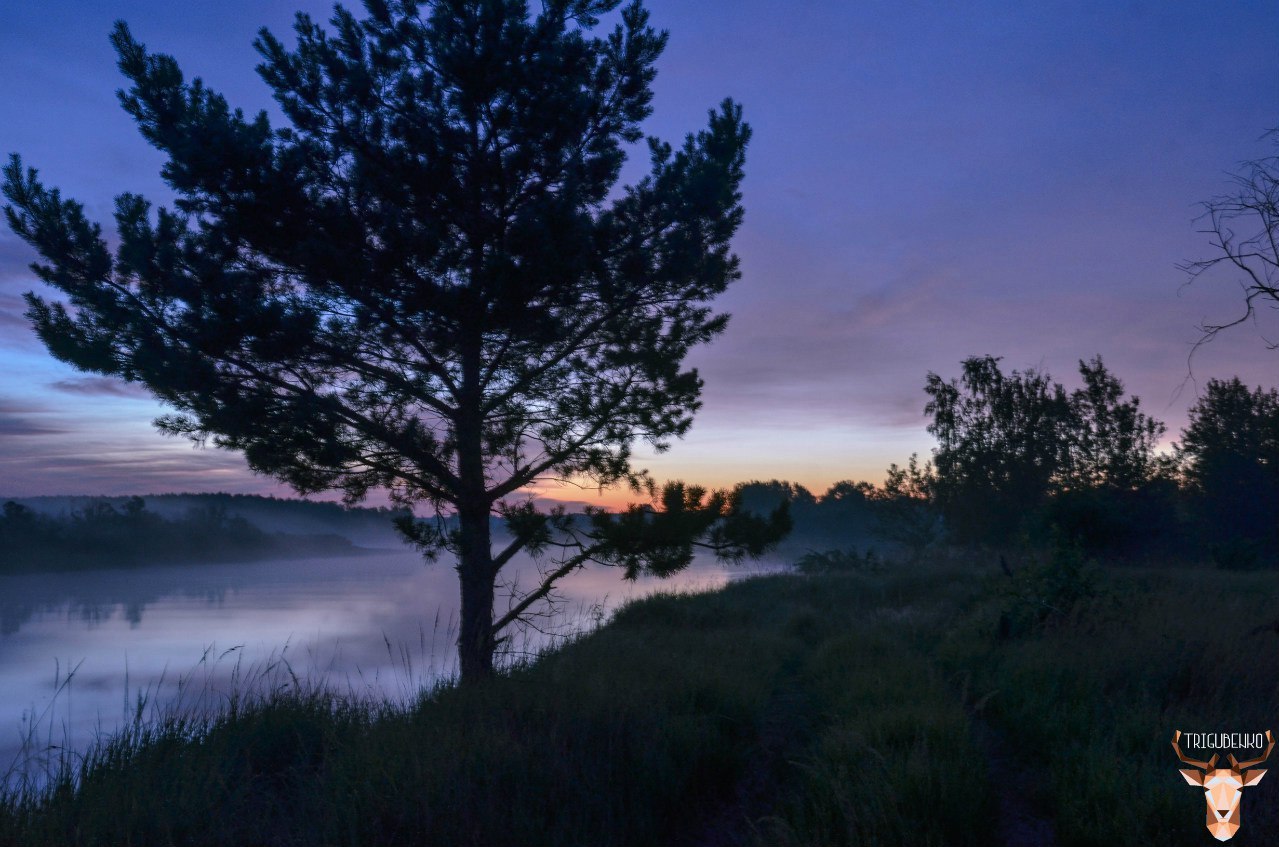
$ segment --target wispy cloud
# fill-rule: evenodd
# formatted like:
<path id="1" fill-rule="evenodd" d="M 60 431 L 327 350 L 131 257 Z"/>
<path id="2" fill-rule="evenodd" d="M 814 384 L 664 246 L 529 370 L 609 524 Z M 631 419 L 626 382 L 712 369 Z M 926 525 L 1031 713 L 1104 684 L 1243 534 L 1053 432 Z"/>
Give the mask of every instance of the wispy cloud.
<path id="1" fill-rule="evenodd" d="M 10 415 L 0 415 L 0 438 L 21 438 L 28 435 L 63 435 L 68 430 L 62 430 L 33 421 L 27 418 Z"/>
<path id="2" fill-rule="evenodd" d="M 120 380 L 107 377 L 80 377 L 58 380 L 48 385 L 58 391 L 74 395 L 143 398 L 149 397 L 145 390 L 135 385 Z"/>
<path id="3" fill-rule="evenodd" d="M 70 493 L 131 494 L 183 491 L 226 491 L 234 493 L 284 493 L 284 487 L 272 479 L 251 474 L 240 455 L 218 450 L 189 450 L 178 444 L 155 443 L 151 447 L 129 442 L 118 445 L 71 443 L 68 437 L 38 437 L 49 433 L 32 433 L 33 438 L 8 438 L 0 431 L 0 496 Z"/>
<path id="4" fill-rule="evenodd" d="M 0 331 L 4 331 L 7 336 L 10 330 L 17 331 L 29 328 L 29 323 L 23 316 L 25 309 L 25 302 L 17 295 L 0 290 Z"/>
<path id="5" fill-rule="evenodd" d="M 20 401 L 0 396 L 0 414 L 21 414 L 44 413 L 49 411 L 48 407 L 40 404 Z"/>
<path id="6" fill-rule="evenodd" d="M 40 348 L 41 344 L 32 329 L 30 323 L 24 316 L 26 305 L 14 286 L 0 282 L 0 350 L 28 352 Z M 18 378 L 19 374 L 10 374 L 13 378 Z"/>
<path id="7" fill-rule="evenodd" d="M 65 434 L 67 430 L 46 425 L 28 418 L 0 413 L 0 438 L 32 436 L 57 435 Z"/>
<path id="8" fill-rule="evenodd" d="M 18 279 L 29 280 L 32 276 L 29 266 L 35 258 L 35 251 L 28 245 L 10 232 L 6 224 L 0 231 L 0 283 Z"/>
<path id="9" fill-rule="evenodd" d="M 39 405 L 0 397 L 0 456 L 6 451 L 3 439 L 22 437 L 66 434 L 66 429 L 47 422 L 49 410 Z"/>

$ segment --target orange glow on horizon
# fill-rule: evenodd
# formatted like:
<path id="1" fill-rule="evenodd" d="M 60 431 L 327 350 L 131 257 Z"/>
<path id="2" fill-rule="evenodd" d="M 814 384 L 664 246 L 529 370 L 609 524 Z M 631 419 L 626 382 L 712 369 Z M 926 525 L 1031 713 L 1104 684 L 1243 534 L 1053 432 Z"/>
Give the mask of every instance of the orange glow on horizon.
<path id="1" fill-rule="evenodd" d="M 813 478 L 798 475 L 758 474 L 743 473 L 735 475 L 694 473 L 687 475 L 674 474 L 654 479 L 657 487 L 670 480 L 705 486 L 710 489 L 730 489 L 741 483 L 778 479 L 800 485 L 819 497 L 837 482 L 850 480 L 855 482 L 864 480 L 878 485 L 883 481 L 887 464 L 877 470 L 861 467 L 860 463 L 850 467 L 850 473 Z M 646 494 L 635 492 L 623 484 L 604 489 L 563 483 L 530 486 L 519 493 L 547 503 L 561 503 L 572 506 L 586 505 L 614 510 L 623 509 L 632 504 L 650 502 Z M 897 464 L 905 464 L 904 458 Z"/>

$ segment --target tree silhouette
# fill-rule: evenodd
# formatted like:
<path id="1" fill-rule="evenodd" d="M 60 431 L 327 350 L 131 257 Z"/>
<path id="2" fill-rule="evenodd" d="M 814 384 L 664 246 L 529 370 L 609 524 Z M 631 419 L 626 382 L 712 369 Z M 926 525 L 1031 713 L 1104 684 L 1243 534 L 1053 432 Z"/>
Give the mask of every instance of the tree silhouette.
<path id="1" fill-rule="evenodd" d="M 1108 371 L 1099 355 L 1087 362 L 1080 360 L 1078 364 L 1083 386 L 1070 394 L 1072 421 L 1069 431 L 1069 459 L 1065 482 L 1069 488 L 1101 488 L 1119 491 L 1132 491 L 1144 485 L 1159 471 L 1155 449 L 1166 429 L 1165 425 L 1142 412 L 1139 397 L 1124 398 L 1123 383 Z"/>
<path id="2" fill-rule="evenodd" d="M 129 86 L 119 97 L 145 138 L 168 156 L 162 174 L 178 199 L 170 210 L 128 193 L 115 201 L 119 245 L 113 252 L 80 205 L 47 188 L 14 156 L 4 171 L 8 222 L 44 259 L 32 268 L 70 304 L 28 294 L 29 317 L 52 354 L 81 368 L 141 383 L 177 411 L 156 421 L 162 430 L 244 453 L 251 467 L 307 492 L 338 488 L 352 502 L 381 487 L 402 504 L 427 503 L 456 515 L 456 523 L 402 521 L 401 530 L 427 554 L 455 552 L 461 586 L 460 663 L 464 681 L 489 675 L 499 632 L 551 593 L 555 580 L 590 560 L 667 574 L 689 563 L 696 542 L 730 557 L 759 553 L 786 528 L 784 514 L 752 523 L 733 494 L 671 485 L 650 506 L 578 519 L 515 499 L 523 488 L 547 478 L 654 488 L 630 463 L 638 439 L 661 450 L 690 427 L 702 383 L 682 362 L 689 349 L 722 333 L 728 319 L 707 304 L 740 275 L 729 243 L 743 216 L 739 190 L 749 129 L 731 100 L 711 113 L 709 126 L 676 146 L 648 139 L 649 173 L 634 185 L 615 191 L 627 144 L 638 143 L 666 33 L 653 30 L 639 0 L 545 0 L 535 15 L 522 0 L 367 0 L 362 20 L 338 5 L 327 30 L 299 13 L 292 51 L 264 29 L 255 44 L 263 60 L 258 68 L 289 124 L 275 129 L 264 112 L 249 118 L 196 79 L 187 83 L 173 57 L 148 52 L 120 22 L 111 36 Z M 499 571 L 521 550 L 559 551 L 540 584 L 494 620 L 494 590 Z M 505 517 L 513 540 L 494 553 L 489 524 L 494 513 Z M 609 12 L 619 19 L 611 32 L 591 34 Z"/>
<path id="3" fill-rule="evenodd" d="M 885 482 L 881 488 L 871 488 L 869 496 L 878 508 L 877 533 L 881 538 L 902 545 L 918 561 L 929 548 L 939 543 L 944 538 L 944 528 L 933 503 L 937 481 L 931 462 L 920 468 L 917 455 L 912 453 L 905 468 L 892 463 L 887 470 Z"/>
<path id="4" fill-rule="evenodd" d="M 947 381 L 930 372 L 924 389 L 930 398 L 924 411 L 933 418 L 927 430 L 938 439 L 930 472 L 913 471 L 914 491 L 930 494 L 946 520 L 949 534 L 964 543 L 996 543 L 1009 540 L 1043 514 L 1050 501 L 1073 508 L 1081 504 L 1081 495 L 1103 493 L 1102 503 L 1114 503 L 1168 472 L 1153 452 L 1166 427 L 1142 412 L 1138 397 L 1124 398 L 1122 382 L 1108 371 L 1100 357 L 1077 363 L 1083 386 L 1069 393 L 1048 374 L 1032 370 L 1003 374 L 996 357 L 984 356 L 965 359 L 960 379 Z M 1083 524 L 1093 521 L 1099 510 L 1086 509 Z"/>
<path id="5" fill-rule="evenodd" d="M 1070 402 L 1061 385 L 1052 383 L 1049 376 L 1032 370 L 1003 374 L 996 357 L 984 356 L 964 360 L 960 379 L 946 381 L 936 374 L 928 373 L 925 391 L 930 397 L 924 412 L 933 418 L 927 429 L 940 442 L 933 454 L 935 477 L 931 489 L 952 537 L 963 543 L 998 542 L 1015 534 L 1026 518 L 1043 504 L 1064 465 L 1070 418 Z"/>
<path id="6" fill-rule="evenodd" d="M 1190 410 L 1190 420 L 1178 446 L 1187 482 L 1198 502 L 1196 511 L 1213 547 L 1254 559 L 1262 550 L 1272 558 L 1279 542 L 1279 390 L 1250 390 L 1237 377 L 1230 380 L 1210 380 L 1197 404 Z"/>
<path id="7" fill-rule="evenodd" d="M 1213 269 L 1222 268 L 1237 272 L 1243 295 L 1244 310 L 1234 319 L 1218 324 L 1205 324 L 1203 341 L 1210 340 L 1220 332 L 1254 318 L 1258 304 L 1279 307 L 1279 154 L 1246 162 L 1234 178 L 1235 190 L 1203 203 L 1206 232 L 1211 236 L 1214 253 L 1210 258 L 1183 263 L 1180 267 L 1194 280 Z M 1267 134 L 1279 147 L 1279 127 Z M 1279 340 L 1268 343 L 1272 349 L 1279 346 Z"/>

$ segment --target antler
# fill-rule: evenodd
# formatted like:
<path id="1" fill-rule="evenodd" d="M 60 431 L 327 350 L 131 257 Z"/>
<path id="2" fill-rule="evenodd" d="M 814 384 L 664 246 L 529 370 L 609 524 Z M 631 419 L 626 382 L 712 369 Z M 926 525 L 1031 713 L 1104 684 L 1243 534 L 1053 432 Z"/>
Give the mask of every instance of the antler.
<path id="1" fill-rule="evenodd" d="M 1265 733 L 1268 743 L 1264 753 L 1258 758 L 1239 763 L 1232 754 L 1228 757 L 1232 765 L 1236 770 L 1244 770 L 1253 767 L 1266 761 L 1274 748 L 1276 743 L 1269 729 Z"/>
<path id="2" fill-rule="evenodd" d="M 1208 770 L 1213 769 L 1220 755 L 1215 753 L 1210 760 L 1206 761 L 1193 760 L 1187 757 L 1182 751 L 1179 745 L 1179 739 L 1182 734 L 1181 730 L 1174 731 L 1174 736 L 1171 743 L 1179 759 L 1184 763 L 1200 769 Z M 1269 755 L 1269 749 L 1266 754 Z"/>

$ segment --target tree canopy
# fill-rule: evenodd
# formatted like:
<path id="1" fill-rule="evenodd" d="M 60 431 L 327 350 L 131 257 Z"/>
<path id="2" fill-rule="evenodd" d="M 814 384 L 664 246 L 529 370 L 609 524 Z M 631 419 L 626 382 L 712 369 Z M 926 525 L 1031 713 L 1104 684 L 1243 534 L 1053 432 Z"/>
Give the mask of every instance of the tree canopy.
<path id="1" fill-rule="evenodd" d="M 353 502 L 378 487 L 403 504 L 423 503 L 457 514 L 457 525 L 402 522 L 406 535 L 427 553 L 455 552 L 462 585 L 461 659 L 464 679 L 488 674 L 501 623 L 493 618 L 494 580 L 518 551 L 570 547 L 522 603 L 547 597 L 556 576 L 590 560 L 667 572 L 688 562 L 698 538 L 729 557 L 760 552 L 786 523 L 744 524 L 734 495 L 672 485 L 650 507 L 577 521 L 517 499 L 521 489 L 548 478 L 653 489 L 630 462 L 636 441 L 663 449 L 689 429 L 703 383 L 684 355 L 723 332 L 728 319 L 709 305 L 741 272 L 729 244 L 743 217 L 740 188 L 749 133 L 740 107 L 727 99 L 679 146 L 648 138 L 649 174 L 619 189 L 620 169 L 650 110 L 656 61 L 667 41 L 637 0 L 545 0 L 534 13 L 523 0 L 366 0 L 363 18 L 336 6 L 328 29 L 299 13 L 291 49 L 264 28 L 255 43 L 263 61 L 258 68 L 286 121 L 276 127 L 264 112 L 248 117 L 196 78 L 189 82 L 171 56 L 149 52 L 121 22 L 110 36 L 129 84 L 119 98 L 147 140 L 166 155 L 162 174 L 176 197 L 174 208 L 157 208 L 135 193 L 117 197 L 115 249 L 79 204 L 46 187 L 15 155 L 3 172 L 8 224 L 40 252 L 35 273 L 67 301 L 28 293 L 29 318 L 52 354 L 80 368 L 141 383 L 176 411 L 156 421 L 162 430 L 244 453 L 251 467 L 307 492 L 338 488 Z M 494 512 L 506 517 L 513 540 L 494 554 L 488 521 Z M 616 18 L 611 30 L 595 35 L 604 15 Z"/>
<path id="2" fill-rule="evenodd" d="M 1178 446 L 1186 479 L 1197 500 L 1199 521 L 1220 558 L 1226 556 L 1256 559 L 1261 555 L 1274 559 L 1279 543 L 1279 390 L 1249 389 L 1237 377 L 1229 380 L 1210 380 L 1190 413 L 1190 421 Z"/>
<path id="3" fill-rule="evenodd" d="M 1161 469 L 1154 449 L 1166 427 L 1141 411 L 1139 398 L 1124 398 L 1122 383 L 1108 371 L 1100 357 L 1078 362 L 1082 386 L 1070 393 L 1047 374 L 1031 369 L 1004 374 L 994 356 L 965 359 L 961 376 L 948 381 L 929 373 L 925 389 L 930 398 L 924 412 L 933 418 L 927 430 L 938 439 L 928 485 L 954 539 L 967 543 L 995 542 L 1016 536 L 1055 494 L 1093 490 L 1132 492 L 1149 482 Z"/>

